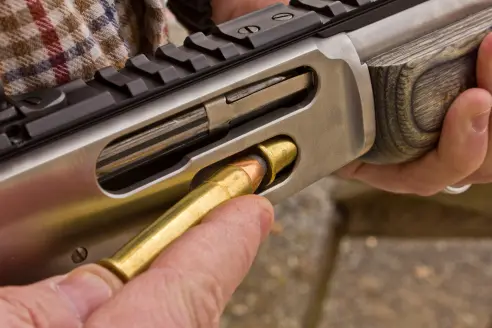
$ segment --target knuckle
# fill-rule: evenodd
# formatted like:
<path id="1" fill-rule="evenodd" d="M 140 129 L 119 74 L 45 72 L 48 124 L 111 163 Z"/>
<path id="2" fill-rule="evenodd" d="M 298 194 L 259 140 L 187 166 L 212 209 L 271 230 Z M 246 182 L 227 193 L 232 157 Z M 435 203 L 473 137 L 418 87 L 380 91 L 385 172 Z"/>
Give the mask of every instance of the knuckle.
<path id="1" fill-rule="evenodd" d="M 196 273 L 196 279 L 194 279 L 200 287 L 196 286 L 190 290 L 193 295 L 191 295 L 191 313 L 195 313 L 196 322 L 195 327 L 204 328 L 218 327 L 221 314 L 225 303 L 221 286 L 221 282 L 211 275 Z"/>
<path id="2" fill-rule="evenodd" d="M 485 156 L 483 157 L 475 157 L 457 160 L 450 160 L 445 162 L 445 166 L 442 167 L 445 169 L 445 176 L 450 177 L 454 180 L 460 180 L 464 179 L 478 170 L 482 169 L 486 160 Z"/>
<path id="3" fill-rule="evenodd" d="M 237 245 L 235 247 L 236 252 L 234 261 L 237 261 L 238 272 L 247 272 L 250 267 L 256 256 L 256 250 L 249 246 L 250 241 L 247 236 L 242 236 L 236 240 Z M 258 227 L 258 232 L 262 228 Z M 261 224 L 258 222 L 258 226 Z"/>
<path id="4" fill-rule="evenodd" d="M 21 301 L 15 298 L 8 295 L 8 293 L 0 293 L 0 323 L 5 323 L 5 327 L 14 328 L 47 328 L 47 326 L 43 324 L 43 321 L 39 315 L 32 309 Z"/>
<path id="5" fill-rule="evenodd" d="M 81 327 L 82 323 L 80 317 L 75 315 L 71 306 L 67 306 L 66 300 L 59 297 L 58 293 L 48 284 L 43 285 L 35 285 L 27 287 L 8 287 L 0 289 L 0 327 L 19 328 L 70 328 Z M 2 324 L 6 321 L 11 324 Z"/>
<path id="6" fill-rule="evenodd" d="M 225 304 L 221 282 L 215 277 L 211 275 L 196 271 L 184 271 L 177 269 L 168 268 L 160 270 L 164 277 L 165 284 L 170 288 L 179 286 L 179 291 L 176 295 L 180 301 L 173 302 L 174 306 L 168 308 L 172 322 L 179 326 L 184 326 L 192 328 L 213 328 L 219 326 L 219 320 Z"/>
<path id="7" fill-rule="evenodd" d="M 447 166 L 451 176 L 456 177 L 459 179 L 462 179 L 466 177 L 471 173 L 477 169 L 477 164 L 470 161 L 465 164 L 461 165 L 456 163 L 451 163 Z"/>

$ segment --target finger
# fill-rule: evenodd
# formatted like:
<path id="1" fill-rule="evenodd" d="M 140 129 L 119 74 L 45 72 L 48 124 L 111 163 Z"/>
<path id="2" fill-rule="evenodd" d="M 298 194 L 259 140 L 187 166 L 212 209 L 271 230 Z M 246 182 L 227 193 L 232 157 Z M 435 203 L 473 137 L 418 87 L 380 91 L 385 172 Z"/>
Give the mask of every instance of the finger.
<path id="1" fill-rule="evenodd" d="M 483 41 L 479 50 L 477 65 L 477 80 L 480 87 L 492 93 L 492 32 Z M 489 147 L 487 155 L 481 168 L 463 181 L 459 183 L 460 185 L 489 183 L 492 182 L 492 151 L 491 146 Z M 492 128 L 489 131 L 489 144 L 492 145 Z M 492 123 L 492 118 L 489 124 L 489 127 Z"/>
<path id="2" fill-rule="evenodd" d="M 230 201 L 211 212 L 201 224 L 191 229 L 180 238 L 155 261 L 151 268 L 129 283 L 117 296 L 94 313 L 86 323 L 86 328 L 116 327 L 120 328 L 183 327 L 191 328 L 200 327 L 216 327 L 225 305 L 250 268 L 261 242 L 269 232 L 273 219 L 273 209 L 269 202 L 257 196 L 247 196 Z"/>
<path id="3" fill-rule="evenodd" d="M 19 287 L 8 287 L 0 289 L 0 327 L 33 328 L 80 328 L 91 313 L 103 303 L 110 299 L 116 290 L 121 287 L 121 283 L 111 274 L 107 270 L 95 265 L 88 265 L 77 269 L 63 277 L 54 277 L 32 285 Z"/>
<path id="4" fill-rule="evenodd" d="M 484 160 L 480 168 L 476 171 L 456 184 L 457 187 L 463 186 L 471 184 L 484 184 L 492 182 L 492 129 L 489 128 L 488 146 L 488 150 Z M 492 115 L 489 120 L 489 127 L 492 127 Z"/>
<path id="5" fill-rule="evenodd" d="M 244 15 L 280 2 L 281 3 L 288 4 L 290 0 L 212 0 L 211 3 L 213 15 L 212 18 L 216 24 L 219 24 Z"/>
<path id="6" fill-rule="evenodd" d="M 454 185 L 480 168 L 485 158 L 488 144 L 488 125 L 492 103 L 492 96 L 486 91 L 482 89 L 469 89 L 458 97 L 452 105 L 444 121 L 440 139 L 437 149 L 429 153 L 421 159 L 410 163 L 383 166 L 364 164 L 352 169 L 349 176 L 365 182 L 377 188 L 396 193 L 410 193 L 425 196 L 429 196 L 439 192 L 449 185 Z"/>
<path id="7" fill-rule="evenodd" d="M 492 93 L 492 33 L 490 33 L 483 41 L 479 49 L 478 57 L 477 62 L 477 82 L 479 87 L 484 89 Z"/>

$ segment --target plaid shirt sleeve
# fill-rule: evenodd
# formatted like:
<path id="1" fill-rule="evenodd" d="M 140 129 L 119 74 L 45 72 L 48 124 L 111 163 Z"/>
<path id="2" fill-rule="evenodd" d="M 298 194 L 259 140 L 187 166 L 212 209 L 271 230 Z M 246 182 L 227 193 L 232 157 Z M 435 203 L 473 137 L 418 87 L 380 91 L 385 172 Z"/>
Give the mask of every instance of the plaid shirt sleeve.
<path id="1" fill-rule="evenodd" d="M 0 73 L 6 94 L 13 95 L 32 91 L 39 88 L 56 86 L 78 78 L 91 79 L 96 70 L 108 66 L 123 67 L 128 58 L 142 51 L 155 50 L 158 46 L 167 43 L 168 37 L 166 21 L 166 10 L 163 0 L 0 0 Z"/>

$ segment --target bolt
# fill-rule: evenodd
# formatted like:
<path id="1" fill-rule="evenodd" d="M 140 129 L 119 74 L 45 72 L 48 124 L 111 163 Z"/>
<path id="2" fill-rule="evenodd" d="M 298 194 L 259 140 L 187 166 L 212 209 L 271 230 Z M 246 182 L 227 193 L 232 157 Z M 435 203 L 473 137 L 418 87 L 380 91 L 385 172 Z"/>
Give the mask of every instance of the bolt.
<path id="1" fill-rule="evenodd" d="M 77 264 L 82 262 L 86 260 L 87 259 L 88 253 L 87 249 L 83 247 L 77 247 L 73 252 L 71 258 L 73 262 Z"/>
<path id="2" fill-rule="evenodd" d="M 261 29 L 257 26 L 247 26 L 240 28 L 238 31 L 238 33 L 243 34 L 252 34 L 257 32 Z"/>
<path id="3" fill-rule="evenodd" d="M 291 19 L 295 16 L 293 14 L 289 13 L 280 13 L 278 14 L 274 14 L 276 15 L 272 16 L 272 20 L 279 21 L 286 21 Z"/>

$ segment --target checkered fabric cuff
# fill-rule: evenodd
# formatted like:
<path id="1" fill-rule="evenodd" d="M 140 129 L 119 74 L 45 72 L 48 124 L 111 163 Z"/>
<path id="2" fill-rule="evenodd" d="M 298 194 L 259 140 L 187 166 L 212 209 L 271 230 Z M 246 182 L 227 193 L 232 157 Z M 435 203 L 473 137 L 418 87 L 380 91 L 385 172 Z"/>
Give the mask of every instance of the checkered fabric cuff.
<path id="1" fill-rule="evenodd" d="M 39 88 L 52 87 L 78 78 L 91 79 L 95 71 L 106 66 L 123 67 L 127 58 L 140 52 L 145 44 L 154 49 L 167 42 L 168 35 L 166 21 L 165 6 L 162 0 L 0 0 L 0 72 L 3 86 L 7 95 L 13 95 L 32 91 Z"/>

